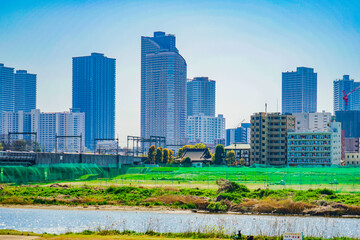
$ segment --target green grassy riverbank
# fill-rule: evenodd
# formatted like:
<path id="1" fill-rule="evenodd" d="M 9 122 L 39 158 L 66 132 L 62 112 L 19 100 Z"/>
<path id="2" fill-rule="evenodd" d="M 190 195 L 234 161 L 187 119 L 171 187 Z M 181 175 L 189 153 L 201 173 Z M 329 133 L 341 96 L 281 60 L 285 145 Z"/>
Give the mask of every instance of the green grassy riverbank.
<path id="1" fill-rule="evenodd" d="M 82 239 L 118 239 L 129 240 L 146 239 L 150 240 L 171 239 L 177 239 L 181 240 L 194 239 L 234 239 L 233 237 L 220 232 L 198 233 L 200 232 L 176 233 L 159 233 L 151 231 L 144 233 L 138 233 L 131 231 L 125 231 L 121 232 L 116 230 L 102 230 L 94 231 L 86 230 L 82 232 L 78 233 L 73 233 L 71 232 L 63 234 L 58 235 L 54 234 L 49 234 L 45 233 L 41 234 L 30 232 L 21 232 L 21 231 L 2 229 L 4 230 L 0 230 L 0 237 L 13 236 L 17 236 L 19 240 L 22 237 L 33 236 L 38 238 L 35 239 L 67 240 Z M 254 240 L 283 240 L 282 236 L 254 236 Z M 327 240 L 358 240 L 354 238 L 340 237 L 334 237 Z M 304 237 L 303 240 L 325 240 L 325 238 L 315 237 Z M 243 239 L 246 239 L 246 236 L 243 236 Z"/>
<path id="2" fill-rule="evenodd" d="M 99 187 L 91 186 L 72 186 L 56 184 L 49 186 L 39 186 L 35 185 L 25 186 L 10 186 L 2 185 L 0 188 L 0 204 L 11 205 L 41 205 L 86 206 L 102 205 L 123 206 L 138 206 L 145 207 L 162 206 L 175 209 L 190 209 L 194 211 L 225 212 L 229 211 L 234 212 L 258 214 L 258 213 L 275 214 L 313 215 L 326 216 L 360 215 L 360 194 L 342 193 L 336 193 L 330 189 L 298 190 L 287 189 L 277 190 L 262 189 L 250 190 L 245 186 L 224 180 L 219 183 L 219 189 L 178 188 L 167 187 L 163 188 L 157 187 L 153 188 L 122 186 Z"/>

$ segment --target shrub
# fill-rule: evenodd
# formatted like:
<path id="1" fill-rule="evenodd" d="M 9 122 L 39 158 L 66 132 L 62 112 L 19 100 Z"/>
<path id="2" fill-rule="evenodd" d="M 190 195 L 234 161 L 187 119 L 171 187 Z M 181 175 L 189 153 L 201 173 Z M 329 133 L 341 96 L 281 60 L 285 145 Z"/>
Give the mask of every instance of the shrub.
<path id="1" fill-rule="evenodd" d="M 226 211 L 228 207 L 227 206 L 223 201 L 219 201 L 221 202 L 211 202 L 207 207 L 208 210 L 212 212 L 225 211 Z"/>
<path id="2" fill-rule="evenodd" d="M 231 188 L 229 192 L 250 192 L 250 191 L 245 185 L 236 183 L 237 182 L 230 182 L 232 186 L 232 190 Z"/>
<path id="3" fill-rule="evenodd" d="M 318 192 L 319 193 L 325 195 L 331 195 L 335 194 L 335 192 L 329 189 L 323 188 L 325 189 L 321 189 L 317 190 Z"/>

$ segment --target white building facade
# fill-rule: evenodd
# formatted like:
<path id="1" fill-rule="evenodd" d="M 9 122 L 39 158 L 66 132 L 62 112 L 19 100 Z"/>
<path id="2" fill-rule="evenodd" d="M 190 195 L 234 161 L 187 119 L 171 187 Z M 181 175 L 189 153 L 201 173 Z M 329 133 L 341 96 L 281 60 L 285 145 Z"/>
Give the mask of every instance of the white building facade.
<path id="1" fill-rule="evenodd" d="M 225 139 L 225 119 L 221 113 L 217 117 L 207 116 L 203 114 L 198 114 L 200 115 L 188 116 L 187 120 L 186 129 L 186 137 L 188 142 L 192 144 L 199 143 L 203 143 L 207 145 L 214 145 L 216 139 Z"/>
<path id="2" fill-rule="evenodd" d="M 287 159 L 288 165 L 341 165 L 341 123 L 335 122 L 331 122 L 326 130 L 320 131 L 304 131 L 288 132 L 288 142 L 287 149 L 288 147 Z"/>
<path id="3" fill-rule="evenodd" d="M 306 113 L 294 113 L 291 115 L 295 116 L 296 120 L 296 130 L 305 131 L 323 131 L 328 129 L 328 125 L 331 121 L 331 114 L 332 113 L 323 111 L 324 112 Z"/>
<path id="4" fill-rule="evenodd" d="M 79 152 L 84 150 L 85 138 L 85 114 L 76 111 L 48 113 L 41 112 L 39 109 L 34 109 L 29 113 L 25 113 L 21 111 L 17 112 L 2 112 L 2 117 L 4 120 L 2 125 L 1 132 L 4 136 L 8 136 L 10 132 L 28 132 L 36 133 L 36 140 L 34 135 L 11 135 L 11 140 L 22 139 L 30 139 L 39 143 L 43 152 L 52 152 L 56 150 L 63 152 Z M 57 139 L 56 136 L 63 136 Z"/>
<path id="5" fill-rule="evenodd" d="M 31 125 L 31 118 L 29 113 L 24 113 L 23 111 L 20 111 L 16 112 L 3 112 L 1 113 L 2 125 L 0 130 L 0 134 L 8 140 L 17 140 L 21 139 L 30 140 L 30 139 L 34 140 L 34 135 L 32 138 L 30 135 L 14 134 L 14 133 L 25 132 L 30 132 L 31 130 L 30 123 Z M 9 133 L 13 133 L 10 137 Z"/>

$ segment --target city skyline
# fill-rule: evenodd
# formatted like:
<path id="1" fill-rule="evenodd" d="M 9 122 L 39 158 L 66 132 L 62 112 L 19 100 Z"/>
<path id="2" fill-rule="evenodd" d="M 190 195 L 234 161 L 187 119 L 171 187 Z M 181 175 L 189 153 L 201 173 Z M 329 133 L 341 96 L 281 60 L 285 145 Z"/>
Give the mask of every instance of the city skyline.
<path id="1" fill-rule="evenodd" d="M 92 52 L 101 52 L 118 60 L 117 67 L 116 132 L 123 146 L 127 135 L 140 135 L 140 90 L 140 57 L 139 37 L 159 30 L 174 33 L 178 40 L 178 46 L 188 63 L 188 78 L 204 75 L 217 80 L 217 113 L 224 114 L 227 120 L 227 128 L 234 127 L 244 118 L 248 121 L 252 113 L 264 110 L 264 103 L 268 102 L 268 111 L 281 111 L 281 72 L 289 71 L 299 66 L 307 66 L 315 69 L 318 74 L 318 111 L 324 110 L 332 112 L 332 82 L 344 75 L 349 75 L 357 82 L 360 78 L 360 71 L 357 66 L 360 57 L 358 45 L 360 20 L 355 14 L 360 5 L 355 2 L 348 2 L 340 5 L 335 2 L 301 3 L 294 1 L 285 3 L 286 9 L 279 4 L 272 2 L 263 2 L 262 7 L 258 4 L 230 1 L 226 3 L 215 2 L 206 4 L 202 2 L 197 3 L 185 2 L 181 4 L 160 2 L 151 3 L 162 8 L 146 13 L 148 4 L 143 3 L 139 8 L 139 1 L 120 4 L 110 1 L 105 4 L 95 3 L 76 3 L 71 1 L 51 3 L 39 1 L 32 5 L 20 0 L 5 4 L 1 11 L 0 26 L 4 30 L 0 35 L 0 62 L 17 69 L 25 69 L 38 75 L 38 107 L 44 111 L 63 111 L 71 106 L 71 58 L 88 54 Z M 101 13 L 94 21 L 89 18 L 95 10 Z M 172 16 L 168 22 L 161 21 L 165 16 Z M 131 29 L 120 28 L 129 24 L 134 24 Z M 27 45 L 22 44 L 24 36 L 28 38 Z M 14 11 L 22 3 L 22 11 Z M 121 14 L 130 19 L 124 22 Z M 188 26 L 193 21 L 200 23 Z M 110 24 L 118 18 L 118 23 Z M 200 10 L 199 14 L 191 14 Z M 285 23 L 284 19 L 292 19 Z M 144 18 L 137 18 L 143 14 Z M 23 34 L 17 35 L 20 30 Z"/>

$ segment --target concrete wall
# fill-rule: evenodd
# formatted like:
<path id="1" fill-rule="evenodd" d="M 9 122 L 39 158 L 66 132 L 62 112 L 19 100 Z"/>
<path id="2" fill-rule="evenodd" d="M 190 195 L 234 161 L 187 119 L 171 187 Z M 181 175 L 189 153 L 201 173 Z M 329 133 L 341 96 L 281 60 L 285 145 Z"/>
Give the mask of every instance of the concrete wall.
<path id="1" fill-rule="evenodd" d="M 141 158 L 137 157 L 130 156 L 112 155 L 108 155 L 86 154 L 80 154 L 58 153 L 37 153 L 36 164 L 47 164 L 47 165 L 51 164 L 72 163 L 77 163 L 96 164 L 102 167 L 115 167 L 119 166 L 123 164 L 133 164 L 141 161 Z"/>

